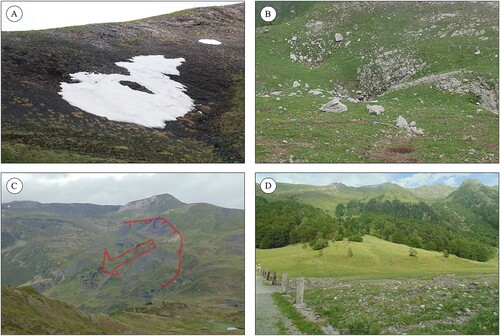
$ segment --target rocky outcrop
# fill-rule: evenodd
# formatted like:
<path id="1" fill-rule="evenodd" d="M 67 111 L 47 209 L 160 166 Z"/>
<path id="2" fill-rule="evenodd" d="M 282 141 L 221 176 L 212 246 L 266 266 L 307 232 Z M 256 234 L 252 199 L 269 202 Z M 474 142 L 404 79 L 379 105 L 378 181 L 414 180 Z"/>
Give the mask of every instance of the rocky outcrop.
<path id="1" fill-rule="evenodd" d="M 498 114 L 499 108 L 499 89 L 498 82 L 491 80 L 487 80 L 479 76 L 473 77 L 471 71 L 458 70 L 450 72 L 428 76 L 412 81 L 398 84 L 392 87 L 384 93 L 405 89 L 418 85 L 431 85 L 442 91 L 454 93 L 463 95 L 471 93 L 477 98 L 480 105 L 486 109 L 495 113 Z"/>
<path id="2" fill-rule="evenodd" d="M 373 61 L 360 67 L 357 71 L 357 78 L 359 85 L 369 98 L 382 93 L 394 86 L 409 80 L 414 75 L 425 67 L 426 63 L 419 59 L 413 57 L 401 55 L 397 50 L 386 52 L 380 55 Z"/>

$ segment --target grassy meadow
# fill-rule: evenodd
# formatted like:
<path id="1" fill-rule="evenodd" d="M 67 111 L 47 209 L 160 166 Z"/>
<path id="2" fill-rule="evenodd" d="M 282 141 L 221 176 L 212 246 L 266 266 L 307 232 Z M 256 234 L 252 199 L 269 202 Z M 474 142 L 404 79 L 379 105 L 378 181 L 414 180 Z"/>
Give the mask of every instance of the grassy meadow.
<path id="1" fill-rule="evenodd" d="M 292 277 L 329 277 L 339 279 L 389 279 L 426 278 L 444 274 L 468 275 L 498 273 L 498 256 L 486 262 L 481 262 L 464 259 L 451 255 L 447 258 L 440 252 L 429 251 L 415 248 L 418 256 L 414 257 L 409 256 L 409 247 L 405 245 L 392 243 L 369 235 L 365 235 L 362 242 L 339 241 L 332 243 L 321 251 L 315 251 L 301 244 L 296 244 L 281 248 L 262 250 L 257 248 L 256 255 L 256 261 L 261 267 L 275 271 L 279 274 L 286 272 Z M 348 257 L 349 247 L 353 253 L 353 257 Z"/>

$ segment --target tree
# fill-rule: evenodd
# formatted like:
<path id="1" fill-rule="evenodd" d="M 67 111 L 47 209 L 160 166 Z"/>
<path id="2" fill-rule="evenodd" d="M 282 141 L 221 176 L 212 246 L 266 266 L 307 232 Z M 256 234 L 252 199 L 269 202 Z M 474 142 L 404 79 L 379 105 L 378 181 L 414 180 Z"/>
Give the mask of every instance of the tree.
<path id="1" fill-rule="evenodd" d="M 320 250 L 324 248 L 329 246 L 328 240 L 327 240 L 323 238 L 318 238 L 309 244 L 313 250 Z"/>
<path id="2" fill-rule="evenodd" d="M 349 258 L 353 257 L 353 253 L 351 247 L 349 247 L 347 254 Z"/>
<path id="3" fill-rule="evenodd" d="M 410 248 L 409 251 L 409 255 L 413 257 L 416 257 L 417 255 L 417 250 L 416 250 L 412 248 Z"/>
<path id="4" fill-rule="evenodd" d="M 345 213 L 345 211 L 346 209 L 344 204 L 341 203 L 337 205 L 335 213 L 337 217 L 342 217 Z"/>

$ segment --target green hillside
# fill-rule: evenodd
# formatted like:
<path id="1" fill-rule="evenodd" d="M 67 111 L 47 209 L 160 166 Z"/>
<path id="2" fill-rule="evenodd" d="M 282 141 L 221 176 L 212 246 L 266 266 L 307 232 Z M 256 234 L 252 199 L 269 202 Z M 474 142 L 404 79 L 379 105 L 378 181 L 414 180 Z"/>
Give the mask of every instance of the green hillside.
<path id="1" fill-rule="evenodd" d="M 163 334 L 242 333 L 241 329 L 232 331 L 225 328 L 244 325 L 244 210 L 228 209 L 202 203 L 184 204 L 171 195 L 166 194 L 132 202 L 120 207 L 105 207 L 93 205 L 69 204 L 38 204 L 34 202 L 14 202 L 2 205 L 2 284 L 13 286 L 31 286 L 48 297 L 59 300 L 90 313 L 113 313 L 116 318 L 141 328 L 147 324 L 151 327 L 143 333 Z M 155 241 L 156 248 L 119 268 L 120 278 L 101 272 L 104 249 L 114 258 L 151 239 Z M 161 287 L 175 276 L 179 260 L 180 238 L 171 227 L 158 221 L 128 225 L 123 221 L 164 216 L 183 236 L 181 271 L 177 278 L 165 288 Z M 156 323 L 145 322 L 152 318 Z M 134 254 L 128 254 L 123 260 Z"/>
<path id="2" fill-rule="evenodd" d="M 498 4 L 493 2 L 319 2 L 264 2 L 256 4 L 256 158 L 259 162 L 498 162 Z M 336 97 L 345 105 L 349 111 L 341 113 L 320 112 L 320 107 Z M 404 117 L 408 123 L 414 121 L 423 134 L 416 135 L 395 127 L 398 116 Z M 260 10 L 265 6 L 273 6 L 277 11 L 277 19 L 270 24 L 260 20 Z M 377 116 L 367 114 L 367 104 L 384 106 L 385 112 Z M 341 39 L 337 42 L 335 34 L 341 34 Z"/>
<path id="3" fill-rule="evenodd" d="M 420 201 L 426 200 L 435 195 L 424 192 L 419 192 L 422 187 L 413 189 L 406 189 L 394 183 L 385 183 L 371 186 L 355 187 L 347 186 L 341 183 L 335 183 L 325 186 L 321 186 L 297 184 L 279 183 L 278 188 L 271 194 L 266 194 L 262 192 L 259 184 L 256 184 L 256 196 L 263 196 L 270 200 L 294 200 L 320 208 L 333 215 L 338 204 L 342 203 L 346 203 L 352 200 L 356 200 L 367 201 L 373 198 L 377 198 L 387 200 L 393 200 L 397 199 L 401 201 L 416 203 Z M 446 195 L 446 192 L 438 194 L 439 196 Z M 448 187 L 452 190 L 454 188 Z"/>
<path id="4" fill-rule="evenodd" d="M 302 243 L 276 249 L 256 250 L 256 262 L 264 268 L 276 271 L 280 274 L 285 271 L 292 277 L 329 277 L 343 279 L 388 279 L 425 278 L 445 274 L 467 275 L 471 274 L 498 273 L 498 255 L 487 262 L 480 262 L 459 258 L 451 255 L 446 259 L 442 253 L 417 249 L 417 257 L 409 256 L 409 246 L 388 242 L 369 235 L 365 235 L 362 242 L 355 242 L 339 241 L 332 243 L 321 252 L 315 251 L 308 247 L 303 249 Z M 349 247 L 354 255 L 349 259 L 348 254 Z"/>
<path id="5" fill-rule="evenodd" d="M 139 330 L 104 315 L 98 315 L 86 313 L 76 308 L 57 300 L 50 299 L 39 293 L 31 287 L 26 287 L 12 288 L 2 285 L 2 334 L 130 334 L 139 333 Z"/>

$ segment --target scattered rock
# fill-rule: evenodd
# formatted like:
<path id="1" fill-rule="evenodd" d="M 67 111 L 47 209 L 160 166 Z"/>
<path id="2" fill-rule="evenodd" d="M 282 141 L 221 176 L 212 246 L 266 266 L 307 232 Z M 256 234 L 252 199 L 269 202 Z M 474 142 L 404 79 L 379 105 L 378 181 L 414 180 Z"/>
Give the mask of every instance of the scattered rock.
<path id="1" fill-rule="evenodd" d="M 320 89 L 312 89 L 314 90 L 310 90 L 308 93 L 312 95 L 318 95 L 322 94 L 322 90 Z"/>
<path id="2" fill-rule="evenodd" d="M 332 99 L 332 100 L 320 107 L 320 111 L 326 112 L 330 112 L 339 113 L 348 111 L 347 106 L 341 103 L 339 98 Z"/>
<path id="3" fill-rule="evenodd" d="M 300 87 L 301 84 L 297 81 L 294 81 L 292 87 L 295 88 Z"/>
<path id="4" fill-rule="evenodd" d="M 359 103 L 359 100 L 351 97 L 348 97 L 347 100 L 348 102 L 353 103 Z"/>
<path id="5" fill-rule="evenodd" d="M 344 39 L 343 38 L 342 34 L 338 33 L 336 33 L 335 36 L 335 40 L 336 42 L 340 42 Z"/>
<path id="6" fill-rule="evenodd" d="M 403 116 L 398 116 L 397 120 L 396 121 L 396 126 L 400 128 L 408 129 L 408 123 L 405 118 L 401 117 Z"/>
<path id="7" fill-rule="evenodd" d="M 371 115 L 375 115 L 379 116 L 381 114 L 385 111 L 384 107 L 380 105 L 368 105 L 366 106 L 369 114 Z"/>

